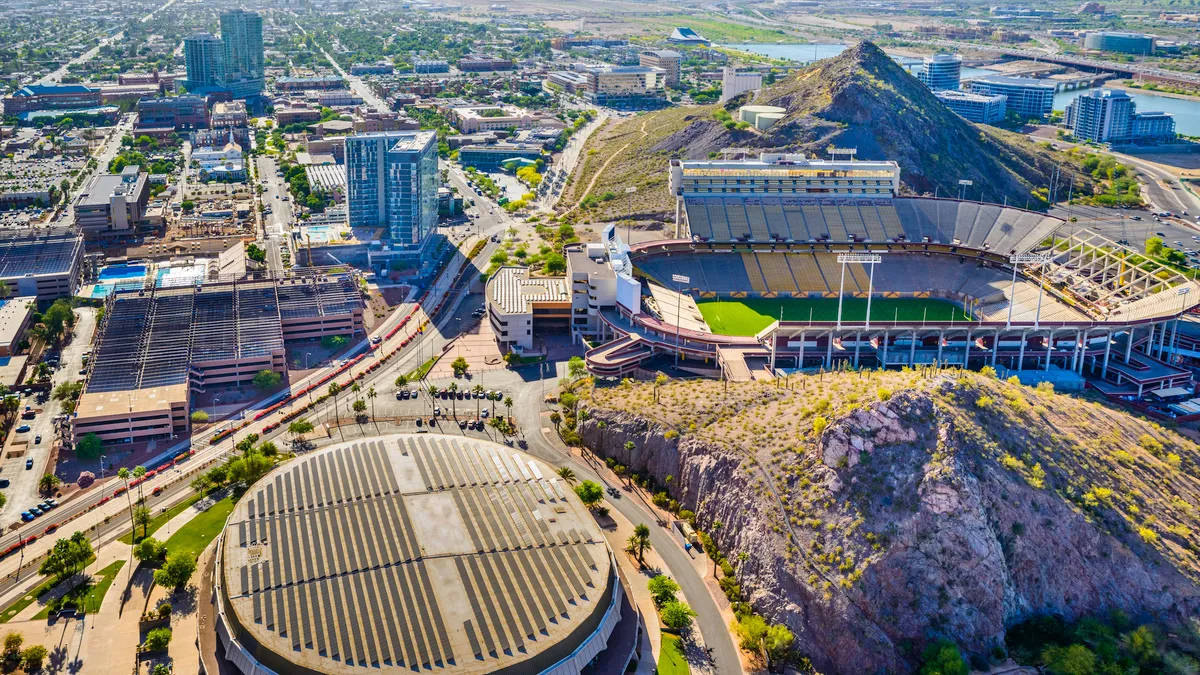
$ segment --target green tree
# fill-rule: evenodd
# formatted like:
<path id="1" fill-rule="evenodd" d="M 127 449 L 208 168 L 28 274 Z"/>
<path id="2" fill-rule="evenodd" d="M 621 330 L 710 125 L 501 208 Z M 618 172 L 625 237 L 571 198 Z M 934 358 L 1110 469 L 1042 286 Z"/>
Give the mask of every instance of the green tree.
<path id="1" fill-rule="evenodd" d="M 752 653 L 761 653 L 763 645 L 769 626 L 764 618 L 756 614 L 748 614 L 734 622 L 732 628 L 739 641 L 739 645 L 742 650 Z"/>
<path id="2" fill-rule="evenodd" d="M 290 423 L 288 427 L 288 432 L 295 437 L 298 442 L 303 442 L 305 435 L 312 432 L 314 428 L 312 423 L 305 418 L 300 417 Z"/>
<path id="3" fill-rule="evenodd" d="M 772 662 L 776 662 L 785 659 L 794 641 L 794 635 L 784 624 L 776 624 L 770 626 L 764 639 L 763 646 L 767 659 L 768 669 Z"/>
<path id="4" fill-rule="evenodd" d="M 171 641 L 172 637 L 172 630 L 168 627 L 160 627 L 149 631 L 142 648 L 147 651 L 156 651 L 166 649 Z M 155 575 L 157 582 L 157 576 L 164 570 L 158 570 Z"/>
<path id="5" fill-rule="evenodd" d="M 147 529 L 153 518 L 150 509 L 140 505 L 134 508 L 133 520 L 135 526 L 141 526 L 143 530 L 143 537 L 147 536 Z"/>
<path id="6" fill-rule="evenodd" d="M 76 531 L 70 538 L 62 538 L 58 539 L 39 567 L 39 573 L 61 580 L 69 578 L 76 574 L 86 564 L 93 554 L 92 546 L 84 533 Z"/>
<path id="7" fill-rule="evenodd" d="M 661 606 L 665 604 L 676 600 L 676 594 L 680 589 L 679 584 L 669 577 L 663 574 L 659 574 L 651 578 L 648 582 L 648 588 L 656 605 Z"/>
<path id="8" fill-rule="evenodd" d="M 203 424 L 209 422 L 209 414 L 203 410 L 195 410 L 190 414 L 190 419 L 193 424 Z"/>
<path id="9" fill-rule="evenodd" d="M 568 361 L 567 367 L 569 378 L 576 380 L 581 379 L 587 375 L 587 368 L 584 359 L 578 356 L 573 356 Z"/>
<path id="10" fill-rule="evenodd" d="M 639 523 L 635 528 L 633 533 L 629 538 L 627 544 L 627 551 L 636 556 L 641 567 L 645 568 L 644 552 L 652 547 L 650 539 L 650 530 L 645 524 Z"/>
<path id="11" fill-rule="evenodd" d="M 165 558 L 167 551 L 165 544 L 152 537 L 146 537 L 139 542 L 133 549 L 133 555 L 137 560 L 145 562 L 155 562 L 163 560 Z"/>
<path id="12" fill-rule="evenodd" d="M 691 627 L 694 618 L 696 614 L 687 604 L 677 601 L 673 601 L 664 604 L 660 610 L 660 615 L 664 624 L 669 628 L 677 631 L 684 632 Z"/>
<path id="13" fill-rule="evenodd" d="M 21 652 L 21 664 L 23 669 L 28 673 L 36 672 L 41 670 L 43 664 L 49 654 L 47 648 L 42 645 L 33 645 Z"/>
<path id="14" fill-rule="evenodd" d="M 1146 254 L 1152 257 L 1160 257 L 1163 253 L 1165 247 L 1162 239 L 1157 237 L 1150 237 L 1145 242 L 1145 250 Z"/>
<path id="15" fill-rule="evenodd" d="M 463 356 L 459 356 L 451 364 L 455 377 L 460 377 L 466 373 L 469 368 L 469 364 Z"/>
<path id="16" fill-rule="evenodd" d="M 1122 636 L 1122 643 L 1140 664 L 1146 665 L 1154 662 L 1158 659 L 1157 644 L 1157 637 L 1150 626 L 1143 625 Z"/>
<path id="17" fill-rule="evenodd" d="M 398 389 L 402 389 L 408 385 L 409 381 L 407 375 L 401 373 L 395 380 L 394 384 Z"/>
<path id="18" fill-rule="evenodd" d="M 948 640 L 942 639 L 929 644 L 922 653 L 922 665 L 919 672 L 920 675 L 969 675 L 969 669 L 962 657 L 956 644 Z"/>
<path id="19" fill-rule="evenodd" d="M 596 482 L 589 480 L 585 480 L 574 487 L 574 491 L 584 505 L 589 509 L 594 509 L 600 503 L 603 498 L 603 488 Z"/>
<path id="20" fill-rule="evenodd" d="M 131 496 L 128 488 L 129 480 L 131 473 L 129 469 L 125 467 L 118 468 L 118 478 L 122 480 L 124 484 L 131 524 L 131 533 L 136 529 L 133 519 L 133 508 Z"/>
<path id="21" fill-rule="evenodd" d="M 1046 648 L 1042 655 L 1045 671 L 1053 675 L 1093 675 L 1096 671 L 1097 659 L 1095 654 L 1085 646 L 1080 644 L 1076 644 L 1063 647 L 1055 646 Z"/>
<path id="22" fill-rule="evenodd" d="M 55 475 L 51 473 L 43 475 L 39 481 L 39 492 L 42 494 L 50 494 L 55 488 L 61 484 L 60 479 Z"/>
<path id="23" fill-rule="evenodd" d="M 576 479 L 576 474 L 571 468 L 564 466 L 558 468 L 557 475 L 564 480 L 572 484 Z"/>
<path id="24" fill-rule="evenodd" d="M 181 556 L 169 556 L 166 562 L 160 569 L 155 571 L 154 580 L 158 585 L 177 589 L 185 586 L 195 572 L 197 564 L 195 560 L 189 557 Z"/>
<path id="25" fill-rule="evenodd" d="M 336 422 L 338 419 L 337 395 L 342 391 L 341 385 L 336 382 L 331 382 L 328 388 L 328 393 L 334 399 L 333 414 Z M 344 436 L 340 429 L 340 420 L 337 424 L 340 438 L 344 441 Z M 333 336 L 337 338 L 342 336 Z"/>
<path id="26" fill-rule="evenodd" d="M 6 660 L 11 660 L 17 657 L 20 651 L 24 639 L 22 635 L 15 631 L 11 631 L 5 635 L 4 642 L 4 655 Z"/>
<path id="27" fill-rule="evenodd" d="M 207 473 L 202 473 L 193 478 L 189 485 L 190 488 L 195 492 L 201 495 L 208 493 L 214 486 L 213 482 Z"/>
<path id="28" fill-rule="evenodd" d="M 255 374 L 253 381 L 255 387 L 263 391 L 269 390 L 279 386 L 282 380 L 282 376 L 278 373 L 269 369 L 264 369 Z"/>
<path id="29" fill-rule="evenodd" d="M 229 462 L 228 467 L 228 478 L 230 482 L 241 483 L 248 487 L 272 469 L 273 463 L 270 459 L 255 452 L 251 452 Z"/>

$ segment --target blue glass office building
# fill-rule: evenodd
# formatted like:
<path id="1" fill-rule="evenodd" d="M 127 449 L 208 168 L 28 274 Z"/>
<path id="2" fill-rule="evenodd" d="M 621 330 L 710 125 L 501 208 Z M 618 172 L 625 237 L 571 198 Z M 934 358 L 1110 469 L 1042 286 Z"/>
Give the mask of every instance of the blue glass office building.
<path id="1" fill-rule="evenodd" d="M 434 131 L 390 131 L 355 135 L 346 139 L 347 204 L 350 227 L 382 227 L 387 230 L 391 250 L 419 252 L 435 229 L 438 217 L 438 165 L 436 135 Z"/>

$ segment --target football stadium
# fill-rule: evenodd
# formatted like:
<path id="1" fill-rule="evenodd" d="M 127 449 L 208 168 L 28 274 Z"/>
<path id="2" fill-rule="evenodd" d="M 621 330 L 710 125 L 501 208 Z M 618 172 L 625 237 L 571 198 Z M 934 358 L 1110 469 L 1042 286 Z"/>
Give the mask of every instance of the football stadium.
<path id="1" fill-rule="evenodd" d="M 601 310 L 602 338 L 585 356 L 589 367 L 599 377 L 624 377 L 664 355 L 695 373 L 738 380 L 775 377 L 792 369 L 937 365 L 979 368 L 988 365 L 1030 381 L 1050 380 L 1069 389 L 1090 385 L 1109 395 L 1140 398 L 1149 392 L 1174 392 L 1191 379 L 1180 354 L 1196 345 L 1194 325 L 1183 316 L 1200 301 L 1200 287 L 1180 270 L 1112 241 L 1082 226 L 1036 212 L 979 202 L 897 196 L 899 168 L 892 162 L 810 160 L 794 155 L 764 155 L 758 160 L 671 161 L 671 186 L 677 200 L 675 237 L 628 246 L 611 226 L 602 235 L 606 258 L 617 280 L 615 305 Z"/>

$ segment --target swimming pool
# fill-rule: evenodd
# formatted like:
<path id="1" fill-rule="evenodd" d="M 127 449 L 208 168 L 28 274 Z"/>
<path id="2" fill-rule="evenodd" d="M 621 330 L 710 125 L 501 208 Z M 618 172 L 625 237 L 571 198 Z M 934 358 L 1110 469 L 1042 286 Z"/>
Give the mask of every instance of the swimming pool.
<path id="1" fill-rule="evenodd" d="M 144 278 L 147 270 L 146 266 L 142 265 L 138 265 L 119 264 L 117 265 L 111 265 L 101 268 L 98 272 L 98 280 L 104 282 L 136 278 Z"/>

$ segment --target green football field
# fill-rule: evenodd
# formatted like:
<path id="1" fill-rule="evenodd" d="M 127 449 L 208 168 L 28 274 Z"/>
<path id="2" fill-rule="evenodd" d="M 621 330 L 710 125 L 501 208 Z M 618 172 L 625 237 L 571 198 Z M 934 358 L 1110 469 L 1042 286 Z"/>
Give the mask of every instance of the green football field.
<path id="1" fill-rule="evenodd" d="M 731 300 L 697 299 L 696 304 L 711 330 L 717 334 L 736 336 L 753 336 L 782 315 L 783 321 L 837 321 L 838 298 L 805 299 L 787 298 L 772 299 L 748 298 Z M 961 308 L 946 300 L 909 298 L 895 299 L 874 298 L 871 302 L 871 321 L 882 323 L 893 321 L 910 322 L 916 321 L 943 322 L 972 320 Z M 867 299 L 845 298 L 842 304 L 842 322 L 862 322 L 866 315 Z"/>

